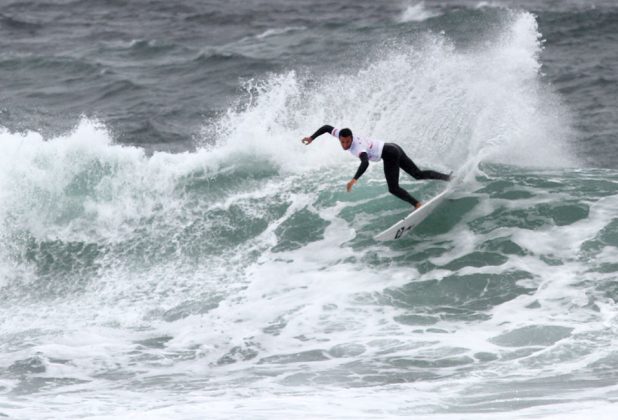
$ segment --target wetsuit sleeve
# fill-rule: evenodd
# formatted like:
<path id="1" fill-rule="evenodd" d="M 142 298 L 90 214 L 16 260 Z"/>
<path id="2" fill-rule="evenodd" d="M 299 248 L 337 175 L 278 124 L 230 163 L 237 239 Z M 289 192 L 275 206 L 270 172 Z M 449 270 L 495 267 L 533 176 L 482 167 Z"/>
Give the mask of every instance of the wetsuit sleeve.
<path id="1" fill-rule="evenodd" d="M 310 136 L 312 140 L 314 140 L 319 136 L 326 133 L 330 133 L 332 132 L 334 128 L 332 126 L 328 125 L 323 125 L 322 127 L 318 129 L 315 133 Z"/>
<path id="2" fill-rule="evenodd" d="M 358 180 L 363 174 L 366 170 L 369 165 L 369 163 L 368 156 L 366 152 L 362 152 L 359 156 L 361 163 L 354 177 L 354 179 Z"/>

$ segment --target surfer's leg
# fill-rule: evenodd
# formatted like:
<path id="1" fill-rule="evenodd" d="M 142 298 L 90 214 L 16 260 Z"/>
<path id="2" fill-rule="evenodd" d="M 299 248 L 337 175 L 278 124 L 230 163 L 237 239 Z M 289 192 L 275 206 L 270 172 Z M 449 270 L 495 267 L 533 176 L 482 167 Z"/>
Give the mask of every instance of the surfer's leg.
<path id="1" fill-rule="evenodd" d="M 394 156 L 385 156 L 383 153 L 384 172 L 388 187 L 389 192 L 402 200 L 407 202 L 416 207 L 418 201 L 413 197 L 404 189 L 399 186 L 399 164 L 398 159 Z M 393 155 L 399 155 L 398 153 Z"/>
<path id="2" fill-rule="evenodd" d="M 446 174 L 431 170 L 427 170 L 421 171 L 407 155 L 402 150 L 402 154 L 399 163 L 401 168 L 408 174 L 416 179 L 436 179 L 440 180 L 449 181 L 451 176 Z"/>

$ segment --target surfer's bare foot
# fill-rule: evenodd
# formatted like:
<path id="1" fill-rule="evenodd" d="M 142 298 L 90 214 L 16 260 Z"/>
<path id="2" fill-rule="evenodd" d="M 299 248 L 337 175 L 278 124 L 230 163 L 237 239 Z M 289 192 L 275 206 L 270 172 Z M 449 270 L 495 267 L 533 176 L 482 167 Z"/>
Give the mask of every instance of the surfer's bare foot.
<path id="1" fill-rule="evenodd" d="M 422 203 L 420 202 L 418 202 L 414 205 L 415 209 L 419 209 L 422 205 Z"/>

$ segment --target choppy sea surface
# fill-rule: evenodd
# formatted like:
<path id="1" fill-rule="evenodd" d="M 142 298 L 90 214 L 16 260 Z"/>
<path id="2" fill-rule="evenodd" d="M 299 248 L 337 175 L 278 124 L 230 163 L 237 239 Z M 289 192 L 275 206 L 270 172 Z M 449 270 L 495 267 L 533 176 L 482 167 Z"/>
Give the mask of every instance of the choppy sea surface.
<path id="1" fill-rule="evenodd" d="M 615 419 L 618 412 L 618 4 L 611 0 L 520 1 L 216 0 L 1 1 L 0 6 L 0 418 L 31 419 L 248 419 L 387 419 Z M 455 172 L 450 198 L 413 232 L 397 242 L 375 242 L 373 236 L 407 214 L 410 208 L 387 192 L 381 163 L 372 164 L 350 194 L 344 189 L 359 163 L 325 135 L 308 147 L 299 141 L 324 124 L 351 128 L 357 134 L 399 143 L 420 167 Z M 445 188 L 439 181 L 416 181 L 402 173 L 401 184 L 420 200 L 427 200 Z"/>

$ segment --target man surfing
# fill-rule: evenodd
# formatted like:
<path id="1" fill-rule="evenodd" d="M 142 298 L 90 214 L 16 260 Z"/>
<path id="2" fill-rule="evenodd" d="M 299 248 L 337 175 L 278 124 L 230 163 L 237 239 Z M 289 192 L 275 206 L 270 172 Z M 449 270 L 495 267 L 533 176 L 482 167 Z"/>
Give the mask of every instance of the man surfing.
<path id="1" fill-rule="evenodd" d="M 390 193 L 418 208 L 423 205 L 404 189 L 399 186 L 399 172 L 400 168 L 416 179 L 434 179 L 450 181 L 450 175 L 430 170 L 421 171 L 405 153 L 401 147 L 394 143 L 390 143 L 354 136 L 349 128 L 337 129 L 329 125 L 324 125 L 313 134 L 302 139 L 303 144 L 308 145 L 322 134 L 328 133 L 339 139 L 343 149 L 348 151 L 361 160 L 360 166 L 352 179 L 348 182 L 346 187 L 349 192 L 366 170 L 369 164 L 369 160 L 377 162 L 383 159 L 384 165 L 384 172 L 388 187 Z"/>

